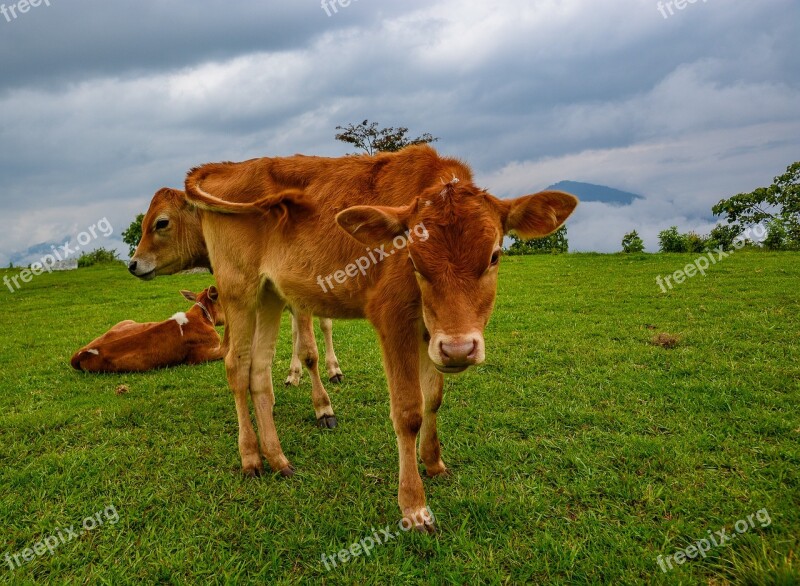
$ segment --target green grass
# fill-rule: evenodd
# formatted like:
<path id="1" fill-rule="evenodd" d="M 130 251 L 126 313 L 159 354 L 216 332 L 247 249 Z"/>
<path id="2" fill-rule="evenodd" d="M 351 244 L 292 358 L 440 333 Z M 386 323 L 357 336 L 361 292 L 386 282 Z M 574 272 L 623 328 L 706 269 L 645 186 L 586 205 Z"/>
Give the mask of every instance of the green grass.
<path id="1" fill-rule="evenodd" d="M 1 289 L 3 343 L 0 352 L 0 555 L 18 552 L 112 504 L 120 520 L 95 529 L 12 571 L 0 556 L 0 583 L 266 583 L 639 584 L 798 583 L 800 518 L 800 254 L 739 252 L 665 294 L 660 292 L 654 277 L 671 273 L 693 260 L 692 255 L 577 255 L 504 258 L 495 314 L 486 331 L 487 363 L 446 381 L 438 432 L 452 477 L 425 481 L 428 502 L 441 530 L 435 538 L 408 533 L 328 572 L 320 560 L 398 520 L 396 443 L 388 414 L 389 403 L 375 335 L 366 322 L 334 322 L 334 337 L 346 382 L 328 388 L 341 426 L 331 433 L 315 429 L 307 374 L 299 388 L 282 388 L 290 357 L 286 318 L 274 371 L 277 388 L 276 421 L 285 452 L 299 472 L 293 479 L 240 477 L 235 412 L 221 362 L 136 375 L 85 375 L 69 368 L 70 353 L 120 320 L 157 321 L 187 307 L 177 289 L 199 290 L 211 283 L 211 275 L 173 276 L 142 284 L 118 267 L 97 267 L 37 277 L 14 294 Z M 764 508 L 772 521 L 664 574 L 655 561 L 669 554 Z M 663 331 L 681 338 L 674 350 L 652 345 L 649 339 Z M 115 386 L 125 383 L 130 392 L 116 395 Z"/>

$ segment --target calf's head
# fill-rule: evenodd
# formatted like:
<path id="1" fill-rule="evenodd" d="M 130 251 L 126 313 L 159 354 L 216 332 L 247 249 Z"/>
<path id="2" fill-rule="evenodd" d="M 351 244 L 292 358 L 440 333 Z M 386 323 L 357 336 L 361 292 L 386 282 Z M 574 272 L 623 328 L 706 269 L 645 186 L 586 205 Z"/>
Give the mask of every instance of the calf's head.
<path id="1" fill-rule="evenodd" d="M 160 275 L 173 274 L 182 270 L 198 267 L 211 268 L 197 209 L 188 202 L 183 191 L 167 188 L 163 188 L 156 192 L 142 222 L 142 237 L 129 264 L 129 272 L 140 279 L 148 280 Z"/>
<path id="2" fill-rule="evenodd" d="M 428 355 L 440 373 L 456 373 L 485 360 L 484 330 L 492 311 L 496 294 L 498 269 L 503 236 L 513 231 L 523 239 L 543 237 L 557 230 L 577 206 L 578 200 L 572 195 L 557 191 L 547 191 L 514 199 L 501 200 L 467 182 L 459 182 L 455 179 L 448 184 L 428 189 L 410 205 L 402 207 L 354 206 L 337 214 L 338 225 L 363 244 L 386 244 L 386 250 L 403 248 L 407 260 L 407 271 L 413 272 L 420 291 L 422 316 L 428 340 Z"/>
<path id="3" fill-rule="evenodd" d="M 201 292 L 196 294 L 187 290 L 180 291 L 184 298 L 197 304 L 204 308 L 210 320 L 217 326 L 221 326 L 225 325 L 225 314 L 220 300 L 218 291 L 215 286 L 210 286 Z"/>

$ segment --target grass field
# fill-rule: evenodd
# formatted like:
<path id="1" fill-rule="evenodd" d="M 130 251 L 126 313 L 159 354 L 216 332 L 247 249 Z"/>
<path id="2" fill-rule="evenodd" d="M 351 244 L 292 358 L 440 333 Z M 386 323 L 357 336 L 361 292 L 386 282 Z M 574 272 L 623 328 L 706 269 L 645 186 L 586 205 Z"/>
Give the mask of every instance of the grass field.
<path id="1" fill-rule="evenodd" d="M 221 362 L 136 375 L 85 375 L 69 368 L 70 353 L 120 320 L 159 321 L 188 306 L 177 293 L 180 288 L 199 290 L 213 281 L 209 274 L 163 277 L 149 283 L 138 282 L 117 265 L 39 276 L 17 292 L 1 291 L 3 344 L 0 350 L 0 555 L 15 555 L 103 510 L 99 525 L 16 568 L 0 557 L 0 583 L 123 583 L 566 584 L 800 584 L 800 254 L 739 252 L 664 294 L 654 281 L 694 260 L 689 255 L 572 255 L 503 258 L 497 306 L 486 333 L 487 363 L 446 381 L 438 429 L 451 478 L 425 480 L 428 503 L 440 531 L 433 537 L 397 531 L 397 457 L 386 386 L 375 336 L 366 322 L 334 322 L 334 337 L 346 382 L 328 387 L 340 425 L 332 433 L 315 428 L 307 373 L 298 389 L 282 387 L 291 355 L 286 318 L 274 372 L 277 389 L 276 420 L 285 453 L 298 470 L 296 477 L 247 480 L 240 476 L 235 412 Z M 328 570 L 321 560 L 389 525 L 399 536 Z M 733 540 L 679 565 L 674 554 L 724 527 Z M 679 337 L 672 349 L 649 343 L 660 332 Z M 658 565 L 657 556 L 672 556 L 666 572 Z M 745 533 L 736 534 L 737 521 L 745 521 Z"/>

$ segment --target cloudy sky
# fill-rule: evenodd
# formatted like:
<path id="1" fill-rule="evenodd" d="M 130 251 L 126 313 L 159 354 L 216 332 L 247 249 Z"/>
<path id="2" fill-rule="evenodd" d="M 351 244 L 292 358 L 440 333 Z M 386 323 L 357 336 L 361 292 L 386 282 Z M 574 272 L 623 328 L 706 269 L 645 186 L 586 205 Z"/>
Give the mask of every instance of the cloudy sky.
<path id="1" fill-rule="evenodd" d="M 162 185 L 181 187 L 186 169 L 203 162 L 301 153 L 338 156 L 352 149 L 334 140 L 335 126 L 368 119 L 439 137 L 438 150 L 470 162 L 481 185 L 501 197 L 523 195 L 564 179 L 603 184 L 641 194 L 644 198 L 620 209 L 597 203 L 583 204 L 568 225 L 572 250 L 617 251 L 624 232 L 637 228 L 651 251 L 656 248 L 656 232 L 671 225 L 705 232 L 713 225 L 709 208 L 721 198 L 767 184 L 800 157 L 800 54 L 795 44 L 800 5 L 796 0 L 690 0 L 681 9 L 655 0 L 505 0 L 496 3 L 443 0 L 353 0 L 323 8 L 318 0 L 170 0 L 43 0 L 23 13 L 8 0 L 0 24 L 0 265 L 6 265 L 11 254 L 35 244 L 71 238 L 106 216 L 119 235 Z"/>

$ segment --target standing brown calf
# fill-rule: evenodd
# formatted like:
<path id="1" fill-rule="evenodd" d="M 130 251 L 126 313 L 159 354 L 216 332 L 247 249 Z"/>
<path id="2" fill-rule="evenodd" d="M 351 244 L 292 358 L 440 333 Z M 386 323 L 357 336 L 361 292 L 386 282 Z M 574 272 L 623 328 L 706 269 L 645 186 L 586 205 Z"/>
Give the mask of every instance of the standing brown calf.
<path id="1" fill-rule="evenodd" d="M 442 373 L 457 373 L 486 359 L 483 331 L 493 309 L 503 235 L 513 231 L 525 238 L 542 237 L 558 229 L 577 205 L 577 199 L 563 192 L 549 191 L 503 201 L 474 186 L 470 169 L 458 160 L 441 157 L 427 145 L 371 156 L 351 156 L 338 159 L 299 156 L 205 165 L 189 173 L 186 183 L 187 201 L 196 209 L 225 305 L 231 344 L 225 359 L 228 381 L 234 394 L 239 422 L 239 445 L 244 473 L 254 475 L 262 471 L 262 453 L 273 469 L 289 476 L 294 472 L 281 447 L 273 419 L 274 396 L 270 371 L 281 312 L 286 302 L 303 312 L 335 318 L 368 318 L 378 332 L 390 392 L 391 415 L 398 442 L 400 473 L 398 501 L 403 515 L 420 531 L 434 530 L 425 506 L 425 496 L 417 465 L 416 439 L 420 435 L 420 454 L 429 476 L 446 474 L 436 429 L 436 415 L 442 400 Z M 257 438 L 249 417 L 248 391 L 254 405 L 259 434 Z M 142 276 L 155 269 L 154 262 L 134 274 Z M 151 246 L 143 233 L 141 251 Z M 158 241 L 157 229 L 149 238 Z"/>
<path id="2" fill-rule="evenodd" d="M 216 287 L 212 286 L 198 294 L 188 291 L 180 291 L 186 299 L 196 303 L 186 312 L 178 312 L 164 322 L 139 323 L 129 320 L 118 323 L 106 333 L 88 344 L 74 354 L 71 360 L 72 368 L 89 372 L 141 372 L 181 364 L 197 364 L 223 358 L 225 353 L 215 326 L 224 324 L 224 314 L 220 305 Z"/>
<path id="3" fill-rule="evenodd" d="M 193 205 L 188 204 L 183 191 L 163 187 L 155 193 L 142 223 L 142 238 L 129 264 L 129 272 L 147 281 L 159 275 L 167 275 L 193 268 L 213 269 L 200 220 L 200 215 Z M 318 427 L 333 429 L 337 424 L 330 399 L 321 380 L 318 367 L 318 354 L 311 315 L 292 310 L 292 329 L 293 351 L 289 375 L 285 381 L 286 385 L 298 385 L 304 363 L 309 372 L 312 385 L 312 399 Z M 324 336 L 327 372 L 330 382 L 342 382 L 343 376 L 333 347 L 332 332 L 332 321 L 328 318 L 320 318 L 320 327 Z M 229 331 L 226 327 L 222 348 L 228 349 Z"/>

